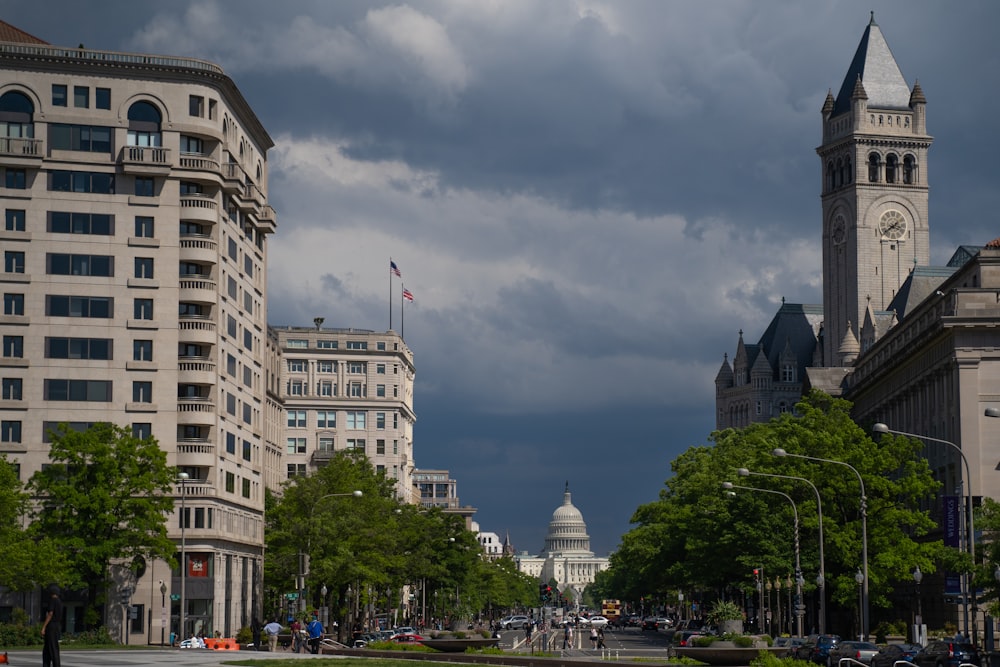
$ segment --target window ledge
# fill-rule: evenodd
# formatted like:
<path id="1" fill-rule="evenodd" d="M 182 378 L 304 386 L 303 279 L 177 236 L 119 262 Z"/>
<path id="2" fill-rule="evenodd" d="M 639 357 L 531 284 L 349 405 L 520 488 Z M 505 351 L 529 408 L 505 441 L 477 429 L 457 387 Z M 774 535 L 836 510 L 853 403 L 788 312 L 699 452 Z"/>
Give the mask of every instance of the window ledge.
<path id="1" fill-rule="evenodd" d="M 21 368 L 28 368 L 30 365 L 28 360 L 23 358 L 4 357 L 0 359 L 0 367 Z"/>
<path id="2" fill-rule="evenodd" d="M 32 233 L 24 231 L 16 231 L 0 230 L 0 240 L 9 241 L 28 242 L 32 240 Z"/>
<path id="3" fill-rule="evenodd" d="M 125 412 L 157 412 L 159 407 L 154 403 L 140 403 L 130 402 L 125 404 Z"/>
<path id="4" fill-rule="evenodd" d="M 141 237 L 128 237 L 128 245 L 138 247 L 160 247 L 160 240 L 155 238 Z"/>
<path id="5" fill-rule="evenodd" d="M 126 322 L 126 329 L 141 329 L 154 330 L 159 329 L 159 326 L 155 320 L 144 320 L 128 319 Z"/>
<path id="6" fill-rule="evenodd" d="M 29 406 L 27 401 L 19 400 L 0 400 L 0 410 L 28 410 Z"/>
<path id="7" fill-rule="evenodd" d="M 0 315 L 0 325 L 30 325 L 30 318 L 23 315 Z"/>
<path id="8" fill-rule="evenodd" d="M 134 361 L 126 361 L 126 371 L 154 371 L 158 370 L 158 366 L 156 362 L 152 361 Z"/>
<path id="9" fill-rule="evenodd" d="M 155 279 L 143 278 L 130 278 L 126 281 L 129 288 L 139 288 L 158 289 L 159 285 L 159 281 Z"/>
<path id="10" fill-rule="evenodd" d="M 11 272 L 0 272 L 0 282 L 13 283 L 28 283 L 32 282 L 31 275 L 32 274 Z"/>
<path id="11" fill-rule="evenodd" d="M 145 206 L 154 207 L 159 206 L 159 197 L 151 197 L 130 195 L 128 201 L 129 205 L 136 206 Z"/>

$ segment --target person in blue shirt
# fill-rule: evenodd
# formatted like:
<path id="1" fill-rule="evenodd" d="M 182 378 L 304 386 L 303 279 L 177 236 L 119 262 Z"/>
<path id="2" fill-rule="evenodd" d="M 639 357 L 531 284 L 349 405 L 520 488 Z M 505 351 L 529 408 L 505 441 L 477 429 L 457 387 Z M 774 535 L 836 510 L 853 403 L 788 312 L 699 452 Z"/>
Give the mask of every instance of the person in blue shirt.
<path id="1" fill-rule="evenodd" d="M 319 650 L 319 645 L 323 635 L 323 626 L 314 613 L 311 621 L 307 624 L 308 639 L 309 649 L 312 654 L 318 654 Z"/>

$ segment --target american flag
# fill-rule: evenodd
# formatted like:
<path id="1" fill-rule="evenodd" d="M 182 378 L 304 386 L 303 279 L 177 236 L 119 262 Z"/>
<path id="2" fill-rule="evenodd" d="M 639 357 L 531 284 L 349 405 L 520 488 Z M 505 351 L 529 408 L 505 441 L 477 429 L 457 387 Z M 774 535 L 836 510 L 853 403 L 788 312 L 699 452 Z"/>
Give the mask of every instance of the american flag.
<path id="1" fill-rule="evenodd" d="M 395 263 L 395 262 L 390 259 L 390 269 L 391 273 L 392 273 L 398 277 L 401 277 L 401 273 L 398 267 Z"/>
<path id="2" fill-rule="evenodd" d="M 408 301 L 413 301 L 414 299 L 413 295 L 409 290 L 404 288 L 402 291 L 402 298 Z"/>

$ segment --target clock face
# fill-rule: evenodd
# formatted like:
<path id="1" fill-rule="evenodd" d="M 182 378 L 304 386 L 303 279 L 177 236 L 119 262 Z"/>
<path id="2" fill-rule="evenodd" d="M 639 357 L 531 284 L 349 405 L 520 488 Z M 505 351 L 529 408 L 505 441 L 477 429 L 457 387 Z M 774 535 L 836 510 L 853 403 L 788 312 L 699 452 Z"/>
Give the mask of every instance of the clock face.
<path id="1" fill-rule="evenodd" d="M 840 244 L 844 242 L 846 238 L 846 223 L 844 218 L 842 215 L 838 215 L 833 222 L 831 233 L 831 238 L 834 244 Z"/>
<path id="2" fill-rule="evenodd" d="M 879 230 L 884 239 L 897 240 L 903 237 L 907 230 L 907 224 L 906 219 L 901 212 L 894 210 L 889 210 L 882 215 L 879 222 Z"/>

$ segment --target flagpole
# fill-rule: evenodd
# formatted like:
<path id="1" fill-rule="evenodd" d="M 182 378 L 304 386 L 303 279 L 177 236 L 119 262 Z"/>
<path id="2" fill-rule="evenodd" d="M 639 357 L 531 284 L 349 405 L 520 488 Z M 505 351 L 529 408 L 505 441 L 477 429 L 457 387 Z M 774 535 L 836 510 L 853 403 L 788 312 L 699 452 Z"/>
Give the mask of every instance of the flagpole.
<path id="1" fill-rule="evenodd" d="M 393 274 L 392 269 L 393 262 L 390 256 L 389 286 L 389 330 L 392 331 L 392 286 L 391 288 Z"/>
<path id="2" fill-rule="evenodd" d="M 401 339 L 405 341 L 405 309 L 404 304 L 403 291 L 405 291 L 405 285 L 401 283 L 401 329 L 400 336 L 401 334 Z"/>

